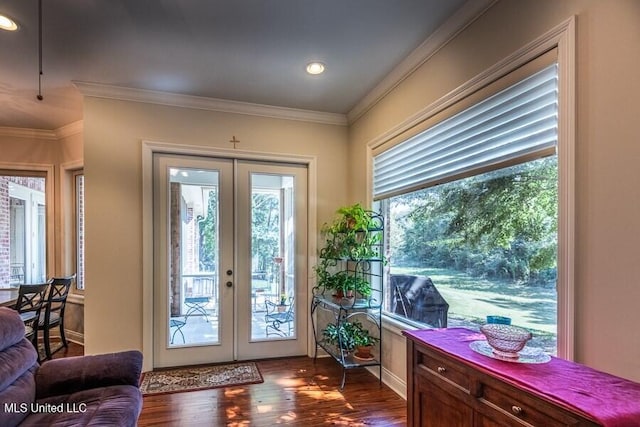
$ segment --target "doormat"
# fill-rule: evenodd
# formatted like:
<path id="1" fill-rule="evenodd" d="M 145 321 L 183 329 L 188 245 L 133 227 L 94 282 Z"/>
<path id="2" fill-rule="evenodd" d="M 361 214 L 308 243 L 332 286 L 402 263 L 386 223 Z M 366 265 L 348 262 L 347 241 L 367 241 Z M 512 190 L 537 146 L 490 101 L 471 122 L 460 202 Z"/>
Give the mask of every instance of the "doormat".
<path id="1" fill-rule="evenodd" d="M 165 370 L 147 372 L 143 374 L 140 387 L 143 395 L 152 395 L 193 391 L 236 386 L 263 382 L 262 376 L 255 362 L 243 362 L 227 364 L 190 367 L 183 367 Z"/>

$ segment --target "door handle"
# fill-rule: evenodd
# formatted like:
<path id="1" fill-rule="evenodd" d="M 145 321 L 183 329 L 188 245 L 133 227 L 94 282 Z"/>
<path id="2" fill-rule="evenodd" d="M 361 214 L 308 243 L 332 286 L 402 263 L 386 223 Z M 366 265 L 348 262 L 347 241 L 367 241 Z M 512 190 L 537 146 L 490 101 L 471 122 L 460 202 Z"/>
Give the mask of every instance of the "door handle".
<path id="1" fill-rule="evenodd" d="M 230 288 L 234 285 L 233 284 L 231 281 L 227 281 L 226 284 L 227 287 Z"/>

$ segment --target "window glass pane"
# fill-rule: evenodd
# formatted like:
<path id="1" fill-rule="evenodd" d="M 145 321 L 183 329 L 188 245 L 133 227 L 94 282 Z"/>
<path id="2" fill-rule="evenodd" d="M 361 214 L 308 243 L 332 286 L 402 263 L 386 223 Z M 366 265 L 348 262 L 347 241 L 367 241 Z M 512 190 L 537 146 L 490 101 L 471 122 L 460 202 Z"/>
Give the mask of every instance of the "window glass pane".
<path id="1" fill-rule="evenodd" d="M 76 284 L 77 288 L 82 290 L 85 289 L 84 259 L 84 243 L 85 229 L 84 206 L 84 176 L 82 173 L 75 175 L 75 195 L 76 217 Z"/>
<path id="2" fill-rule="evenodd" d="M 44 177 L 30 176 L 0 175 L 0 288 L 7 287 L 16 287 L 24 283 L 40 283 L 46 281 L 46 220 L 45 187 L 46 181 Z"/>
<path id="3" fill-rule="evenodd" d="M 413 322 L 423 327 L 449 327 L 462 326 L 476 329 L 487 321 L 487 316 L 500 316 L 510 318 L 511 323 L 532 330 L 534 338 L 529 345 L 540 347 L 553 355 L 556 351 L 557 316 L 556 281 L 557 253 L 557 155 L 385 199 L 382 203 L 388 217 L 389 266 L 390 276 L 386 290 L 385 307 L 388 314 Z"/>

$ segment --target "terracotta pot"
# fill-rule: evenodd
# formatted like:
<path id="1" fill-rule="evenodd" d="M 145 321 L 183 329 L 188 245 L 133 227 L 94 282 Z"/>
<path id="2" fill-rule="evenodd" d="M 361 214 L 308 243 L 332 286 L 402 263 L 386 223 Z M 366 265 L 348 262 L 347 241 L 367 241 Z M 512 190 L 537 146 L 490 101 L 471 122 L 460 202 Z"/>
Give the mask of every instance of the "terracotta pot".
<path id="1" fill-rule="evenodd" d="M 345 296 L 343 295 L 342 291 L 338 291 L 337 293 L 332 295 L 333 301 L 334 303 L 343 305 L 344 306 L 353 305 L 354 301 L 354 297 L 351 292 L 351 295 Z"/>
<path id="2" fill-rule="evenodd" d="M 371 352 L 373 347 L 374 346 L 358 346 L 356 349 L 355 356 L 361 359 L 373 359 L 373 356 Z"/>

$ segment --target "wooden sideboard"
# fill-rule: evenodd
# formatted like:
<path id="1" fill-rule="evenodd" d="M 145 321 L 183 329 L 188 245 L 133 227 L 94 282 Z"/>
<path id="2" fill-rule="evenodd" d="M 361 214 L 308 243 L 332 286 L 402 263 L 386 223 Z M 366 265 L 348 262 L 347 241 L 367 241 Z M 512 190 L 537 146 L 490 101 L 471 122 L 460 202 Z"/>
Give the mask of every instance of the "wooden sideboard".
<path id="1" fill-rule="evenodd" d="M 438 337 L 438 344 L 447 343 L 442 337 L 449 333 L 452 342 L 463 340 L 451 352 L 446 349 L 448 344 L 434 345 L 429 342 L 430 335 L 406 331 L 407 341 L 407 391 L 408 425 L 424 427 L 450 427 L 537 426 L 544 427 L 567 426 L 600 426 L 596 418 L 564 401 L 549 396 L 532 380 L 536 373 L 560 368 L 564 370 L 569 362 L 554 358 L 552 366 L 542 364 L 523 367 L 522 374 L 516 369 L 515 374 L 510 370 L 515 363 L 495 360 L 486 356 L 474 354 L 468 347 L 470 340 L 464 340 L 460 337 L 465 333 L 478 339 L 478 334 L 468 330 L 449 332 L 441 329 L 443 335 Z M 635 418 L 633 409 L 630 416 L 626 405 L 624 415 L 625 423 L 614 425 L 640 426 L 640 418 Z M 571 388 L 572 384 L 563 377 L 555 384 L 550 384 L 550 389 Z M 631 397 L 640 396 L 640 384 L 629 382 Z M 584 367 L 588 379 L 596 371 Z M 499 370 L 501 364 L 507 364 L 504 376 Z M 481 358 L 488 359 L 486 365 Z M 573 363 L 570 367 L 581 366 Z"/>

